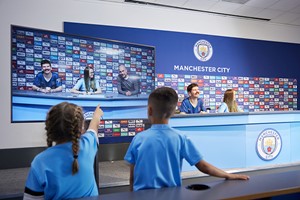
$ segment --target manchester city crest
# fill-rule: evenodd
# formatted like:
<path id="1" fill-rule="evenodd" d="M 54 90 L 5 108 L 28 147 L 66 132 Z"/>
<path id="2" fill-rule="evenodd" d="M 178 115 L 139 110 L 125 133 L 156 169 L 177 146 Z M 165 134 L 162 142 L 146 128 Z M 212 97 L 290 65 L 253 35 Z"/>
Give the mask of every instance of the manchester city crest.
<path id="1" fill-rule="evenodd" d="M 279 132 L 274 129 L 269 128 L 264 130 L 259 134 L 256 145 L 257 153 L 261 159 L 269 161 L 275 159 L 279 154 L 281 150 L 282 144 L 281 137 L 279 133 Z"/>
<path id="2" fill-rule="evenodd" d="M 213 54 L 213 50 L 212 46 L 208 41 L 204 40 L 200 40 L 196 42 L 194 46 L 194 54 L 198 60 L 203 61 L 203 62 L 207 61 L 211 58 Z"/>

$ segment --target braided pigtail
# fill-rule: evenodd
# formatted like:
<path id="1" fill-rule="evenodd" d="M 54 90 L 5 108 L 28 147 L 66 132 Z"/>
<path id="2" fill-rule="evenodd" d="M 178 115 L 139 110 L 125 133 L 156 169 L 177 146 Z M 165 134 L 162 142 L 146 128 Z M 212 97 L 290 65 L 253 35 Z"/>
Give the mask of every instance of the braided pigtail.
<path id="1" fill-rule="evenodd" d="M 83 123 L 84 123 L 83 112 L 81 108 L 74 104 L 66 102 L 61 103 L 56 105 L 51 108 L 47 115 L 46 122 L 46 127 L 45 127 L 47 138 L 47 143 L 48 147 L 52 147 L 53 143 L 59 144 L 72 141 L 72 151 L 74 160 L 72 166 L 72 174 L 76 174 L 79 169 L 78 161 L 79 147 L 79 141 L 82 129 Z"/>
<path id="2" fill-rule="evenodd" d="M 47 138 L 47 145 L 48 147 L 52 147 L 53 143 L 53 141 L 49 138 Z"/>
<path id="3" fill-rule="evenodd" d="M 60 110 L 59 106 L 53 106 L 49 112 L 48 112 L 45 124 L 45 127 L 47 139 L 47 146 L 52 148 L 54 140 L 55 141 L 57 141 L 57 135 L 59 132 L 59 130 L 57 130 L 57 124 L 59 123 L 60 117 Z"/>
<path id="4" fill-rule="evenodd" d="M 83 125 L 83 120 L 82 111 L 80 107 L 77 107 L 74 112 L 74 116 L 72 124 L 71 132 L 72 138 L 72 148 L 74 160 L 73 159 L 72 170 L 73 175 L 77 173 L 79 170 L 78 158 L 79 150 L 79 139 L 81 134 L 81 130 Z"/>

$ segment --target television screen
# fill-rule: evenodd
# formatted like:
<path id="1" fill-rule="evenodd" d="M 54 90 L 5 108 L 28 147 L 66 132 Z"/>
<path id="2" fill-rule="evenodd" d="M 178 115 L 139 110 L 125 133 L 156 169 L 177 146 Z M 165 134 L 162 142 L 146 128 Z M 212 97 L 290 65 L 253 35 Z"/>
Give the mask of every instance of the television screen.
<path id="1" fill-rule="evenodd" d="M 148 96 L 155 87 L 155 47 L 119 41 L 81 36 L 51 31 L 11 25 L 11 56 L 12 122 L 27 122 L 44 121 L 48 110 L 52 106 L 58 103 L 65 101 L 71 102 L 81 106 L 87 111 L 91 111 L 96 105 L 100 104 L 105 113 L 106 119 L 114 119 L 147 118 L 146 112 L 147 100 Z M 86 70 L 88 75 L 84 75 Z"/>

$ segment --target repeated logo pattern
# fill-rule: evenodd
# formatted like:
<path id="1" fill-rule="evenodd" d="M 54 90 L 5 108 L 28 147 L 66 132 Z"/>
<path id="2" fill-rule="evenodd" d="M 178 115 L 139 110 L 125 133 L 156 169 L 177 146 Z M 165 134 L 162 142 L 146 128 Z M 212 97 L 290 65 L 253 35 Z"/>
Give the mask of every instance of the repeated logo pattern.
<path id="1" fill-rule="evenodd" d="M 63 88 L 63 92 L 69 92 L 79 78 L 82 77 L 84 68 L 87 66 L 94 68 L 95 72 L 95 76 L 99 81 L 103 92 L 113 92 L 117 93 L 116 80 L 118 73 L 118 65 L 123 64 L 129 69 L 129 73 L 139 76 L 141 81 L 141 94 L 149 94 L 156 87 L 166 86 L 171 87 L 177 91 L 179 97 L 178 108 L 182 100 L 187 97 L 186 88 L 190 83 L 198 83 L 200 90 L 200 96 L 204 101 L 205 107 L 211 108 L 211 113 L 215 111 L 222 101 L 224 92 L 228 89 L 232 89 L 236 90 L 238 104 L 245 112 L 291 110 L 297 110 L 297 79 L 287 78 L 249 77 L 225 76 L 188 75 L 182 74 L 155 74 L 155 51 L 154 47 L 144 46 L 101 39 L 89 38 L 48 31 L 12 26 L 12 39 L 11 43 L 12 51 L 11 63 L 12 81 L 12 90 L 31 90 L 35 75 L 41 70 L 40 61 L 45 58 L 52 62 L 53 71 L 58 73 L 62 81 Z M 130 120 L 102 120 L 99 129 L 99 137 L 133 136 L 145 129 L 146 119 L 132 119 Z M 201 42 L 197 47 L 197 53 L 201 52 L 204 57 L 208 55 L 203 53 L 211 49 L 204 49 Z"/>
<path id="2" fill-rule="evenodd" d="M 200 98 L 203 99 L 205 107 L 210 108 L 212 113 L 222 104 L 224 92 L 228 89 L 234 89 L 237 95 L 236 97 L 238 105 L 246 112 L 269 111 L 282 111 L 297 110 L 297 80 L 289 78 L 278 78 L 256 77 L 247 77 L 225 76 L 215 76 L 195 75 L 173 74 L 157 74 L 156 81 L 157 87 L 166 86 L 171 87 L 177 91 L 179 98 L 178 107 L 180 106 L 183 99 L 187 97 L 186 87 L 192 83 L 196 83 L 199 85 L 200 93 Z"/>
<path id="3" fill-rule="evenodd" d="M 103 137 L 110 137 L 129 136 L 134 136 L 145 129 L 145 124 L 147 120 L 139 119 L 126 119 L 122 120 L 101 120 L 100 123 L 98 130 L 98 137 L 102 138 Z"/>
<path id="4" fill-rule="evenodd" d="M 271 111 L 280 111 L 297 110 L 297 79 L 281 78 L 251 77 L 214 76 L 196 75 L 172 74 L 157 74 L 156 79 L 156 87 L 160 87 L 164 86 L 171 87 L 177 91 L 179 98 L 178 107 L 180 106 L 183 99 L 187 97 L 186 87 L 191 83 L 196 83 L 199 85 L 200 93 L 200 98 L 202 98 L 206 107 L 211 109 L 212 114 L 222 102 L 224 92 L 228 89 L 232 89 L 236 90 L 237 97 L 236 95 L 238 105 L 246 112 Z M 102 121 L 99 130 L 99 137 L 131 136 L 133 136 L 139 132 L 144 131 L 147 121 L 146 119 L 140 119 L 138 120 L 108 120 Z"/>
<path id="5" fill-rule="evenodd" d="M 128 73 L 140 77 L 141 89 L 141 94 L 148 94 L 154 89 L 155 69 L 155 51 L 154 47 L 133 44 L 102 39 L 80 37 L 62 33 L 12 26 L 12 39 L 11 43 L 12 51 L 12 90 L 31 90 L 35 75 L 42 70 L 40 64 L 41 59 L 46 59 L 51 60 L 53 71 L 58 73 L 62 81 L 63 92 L 69 92 L 79 78 L 83 76 L 83 71 L 86 66 L 94 68 L 95 74 L 95 78 L 100 81 L 100 86 L 103 92 L 110 92 L 117 93 L 117 84 L 118 68 L 120 64 L 124 64 L 129 69 Z"/>

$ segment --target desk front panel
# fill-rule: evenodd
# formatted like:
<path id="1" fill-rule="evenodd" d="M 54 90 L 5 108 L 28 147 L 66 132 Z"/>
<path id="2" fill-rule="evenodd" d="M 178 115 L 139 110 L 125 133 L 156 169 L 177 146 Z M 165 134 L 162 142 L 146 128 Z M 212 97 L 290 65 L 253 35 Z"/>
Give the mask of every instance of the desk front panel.
<path id="1" fill-rule="evenodd" d="M 132 96 L 127 97 L 113 96 L 107 97 L 103 95 L 76 95 L 69 93 L 61 93 L 47 94 L 39 93 L 31 91 L 28 91 L 12 96 L 12 122 L 39 121 L 44 121 L 46 117 L 47 112 L 52 106 L 65 101 L 76 104 L 83 107 L 85 112 L 93 111 L 99 103 L 105 114 L 105 119 L 115 119 L 142 118 L 147 118 L 147 96 L 138 96 L 140 97 Z"/>
<path id="2" fill-rule="evenodd" d="M 254 113 L 232 114 L 218 114 L 179 116 L 170 119 L 170 123 L 173 127 L 184 132 L 190 137 L 206 160 L 216 166 L 223 169 L 242 168 L 261 168 L 269 166 L 287 165 L 293 163 L 300 162 L 300 147 L 299 143 L 300 139 L 300 112 L 294 112 Z M 280 136 L 280 141 L 273 138 L 270 138 L 274 146 L 277 141 L 277 147 L 281 149 L 276 156 L 272 159 L 263 159 L 261 154 L 258 150 L 258 140 L 263 131 L 268 129 L 275 130 Z M 183 162 L 183 171 L 192 171 L 197 169 L 193 166 L 190 166 L 187 162 Z M 278 144 L 280 142 L 280 147 Z"/>

